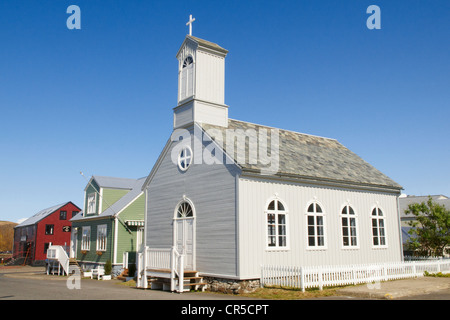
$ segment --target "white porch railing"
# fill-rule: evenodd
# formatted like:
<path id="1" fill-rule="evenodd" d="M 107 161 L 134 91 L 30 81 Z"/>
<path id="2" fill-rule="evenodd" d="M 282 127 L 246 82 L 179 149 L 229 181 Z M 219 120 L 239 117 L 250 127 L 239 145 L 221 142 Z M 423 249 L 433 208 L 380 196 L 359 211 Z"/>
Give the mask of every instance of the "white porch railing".
<path id="1" fill-rule="evenodd" d="M 450 272 L 450 260 L 440 260 L 438 261 L 420 261 L 372 264 L 360 265 L 334 266 L 307 266 L 303 267 L 295 266 L 273 266 L 265 265 L 261 267 L 261 286 L 270 285 L 300 288 L 304 291 L 307 288 L 318 287 L 321 291 L 324 286 L 336 286 L 384 281 L 399 279 L 419 277 L 424 275 L 425 270 L 430 273 L 443 272 Z"/>
<path id="2" fill-rule="evenodd" d="M 58 262 L 58 275 L 60 272 L 60 267 L 64 268 L 63 269 L 63 273 L 64 271 L 67 276 L 69 273 L 69 258 L 66 251 L 63 246 L 51 245 L 50 244 L 47 250 L 47 258 L 49 262 L 47 266 L 47 275 L 49 274 L 52 261 L 53 262 Z"/>
<path id="3" fill-rule="evenodd" d="M 170 270 L 171 291 L 183 292 L 184 264 L 184 256 L 177 251 L 175 247 L 169 248 L 157 248 L 143 247 L 140 252 L 137 253 L 137 287 L 142 288 L 148 288 L 148 276 L 151 271 L 165 271 Z"/>

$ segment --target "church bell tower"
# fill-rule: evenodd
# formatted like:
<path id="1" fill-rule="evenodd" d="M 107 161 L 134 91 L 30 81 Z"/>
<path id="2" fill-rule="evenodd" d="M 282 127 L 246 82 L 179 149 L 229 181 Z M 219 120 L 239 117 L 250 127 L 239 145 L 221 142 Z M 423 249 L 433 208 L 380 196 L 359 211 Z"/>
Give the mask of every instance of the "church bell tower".
<path id="1" fill-rule="evenodd" d="M 226 127 L 228 124 L 228 106 L 224 104 L 225 80 L 225 58 L 228 52 L 227 50 L 214 43 L 192 36 L 192 23 L 194 20 L 191 15 L 189 23 L 190 33 L 185 39 L 177 53 L 176 57 L 178 61 L 178 94 L 177 105 L 174 109 L 174 128 L 188 127 L 195 122 L 204 123 Z"/>

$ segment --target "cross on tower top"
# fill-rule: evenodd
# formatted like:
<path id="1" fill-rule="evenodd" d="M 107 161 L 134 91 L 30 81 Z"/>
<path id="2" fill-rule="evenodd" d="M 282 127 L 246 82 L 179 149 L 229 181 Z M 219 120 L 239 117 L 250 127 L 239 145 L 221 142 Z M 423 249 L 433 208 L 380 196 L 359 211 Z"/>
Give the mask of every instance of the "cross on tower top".
<path id="1" fill-rule="evenodd" d="M 190 15 L 189 20 L 186 24 L 188 27 L 189 25 L 189 35 L 193 36 L 192 35 L 192 24 L 195 20 L 195 18 L 192 18 L 192 15 Z"/>

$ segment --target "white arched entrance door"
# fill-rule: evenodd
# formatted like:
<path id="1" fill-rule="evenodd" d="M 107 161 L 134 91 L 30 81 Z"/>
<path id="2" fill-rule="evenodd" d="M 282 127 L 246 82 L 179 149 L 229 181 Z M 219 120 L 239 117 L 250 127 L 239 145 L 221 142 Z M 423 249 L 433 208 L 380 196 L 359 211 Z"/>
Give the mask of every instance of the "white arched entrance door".
<path id="1" fill-rule="evenodd" d="M 178 252 L 184 254 L 184 266 L 185 270 L 195 270 L 195 214 L 194 207 L 191 201 L 187 199 L 185 199 L 179 202 L 175 210 L 174 223 L 174 244 Z"/>

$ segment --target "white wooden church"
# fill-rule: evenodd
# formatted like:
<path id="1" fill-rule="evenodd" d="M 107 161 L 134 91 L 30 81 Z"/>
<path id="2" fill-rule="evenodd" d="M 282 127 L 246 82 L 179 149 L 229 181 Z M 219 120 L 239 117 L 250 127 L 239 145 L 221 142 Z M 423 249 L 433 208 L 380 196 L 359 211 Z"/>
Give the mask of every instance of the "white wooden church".
<path id="1" fill-rule="evenodd" d="M 163 150 L 143 186 L 146 196 L 145 235 L 145 247 L 138 256 L 138 287 L 147 288 L 153 279 L 152 287 L 158 287 L 157 277 L 162 277 L 170 271 L 170 277 L 187 277 L 183 279 L 212 278 L 238 281 L 259 279 L 262 264 L 297 266 L 354 264 L 402 261 L 402 252 L 398 200 L 402 187 L 335 140 L 236 120 L 228 118 L 228 107 L 225 103 L 225 59 L 228 51 L 216 44 L 188 34 L 177 52 L 178 66 L 178 104 L 173 110 L 173 129 Z M 262 152 L 263 139 L 267 142 L 267 153 Z M 176 283 L 171 282 L 171 289 L 175 290 Z"/>

